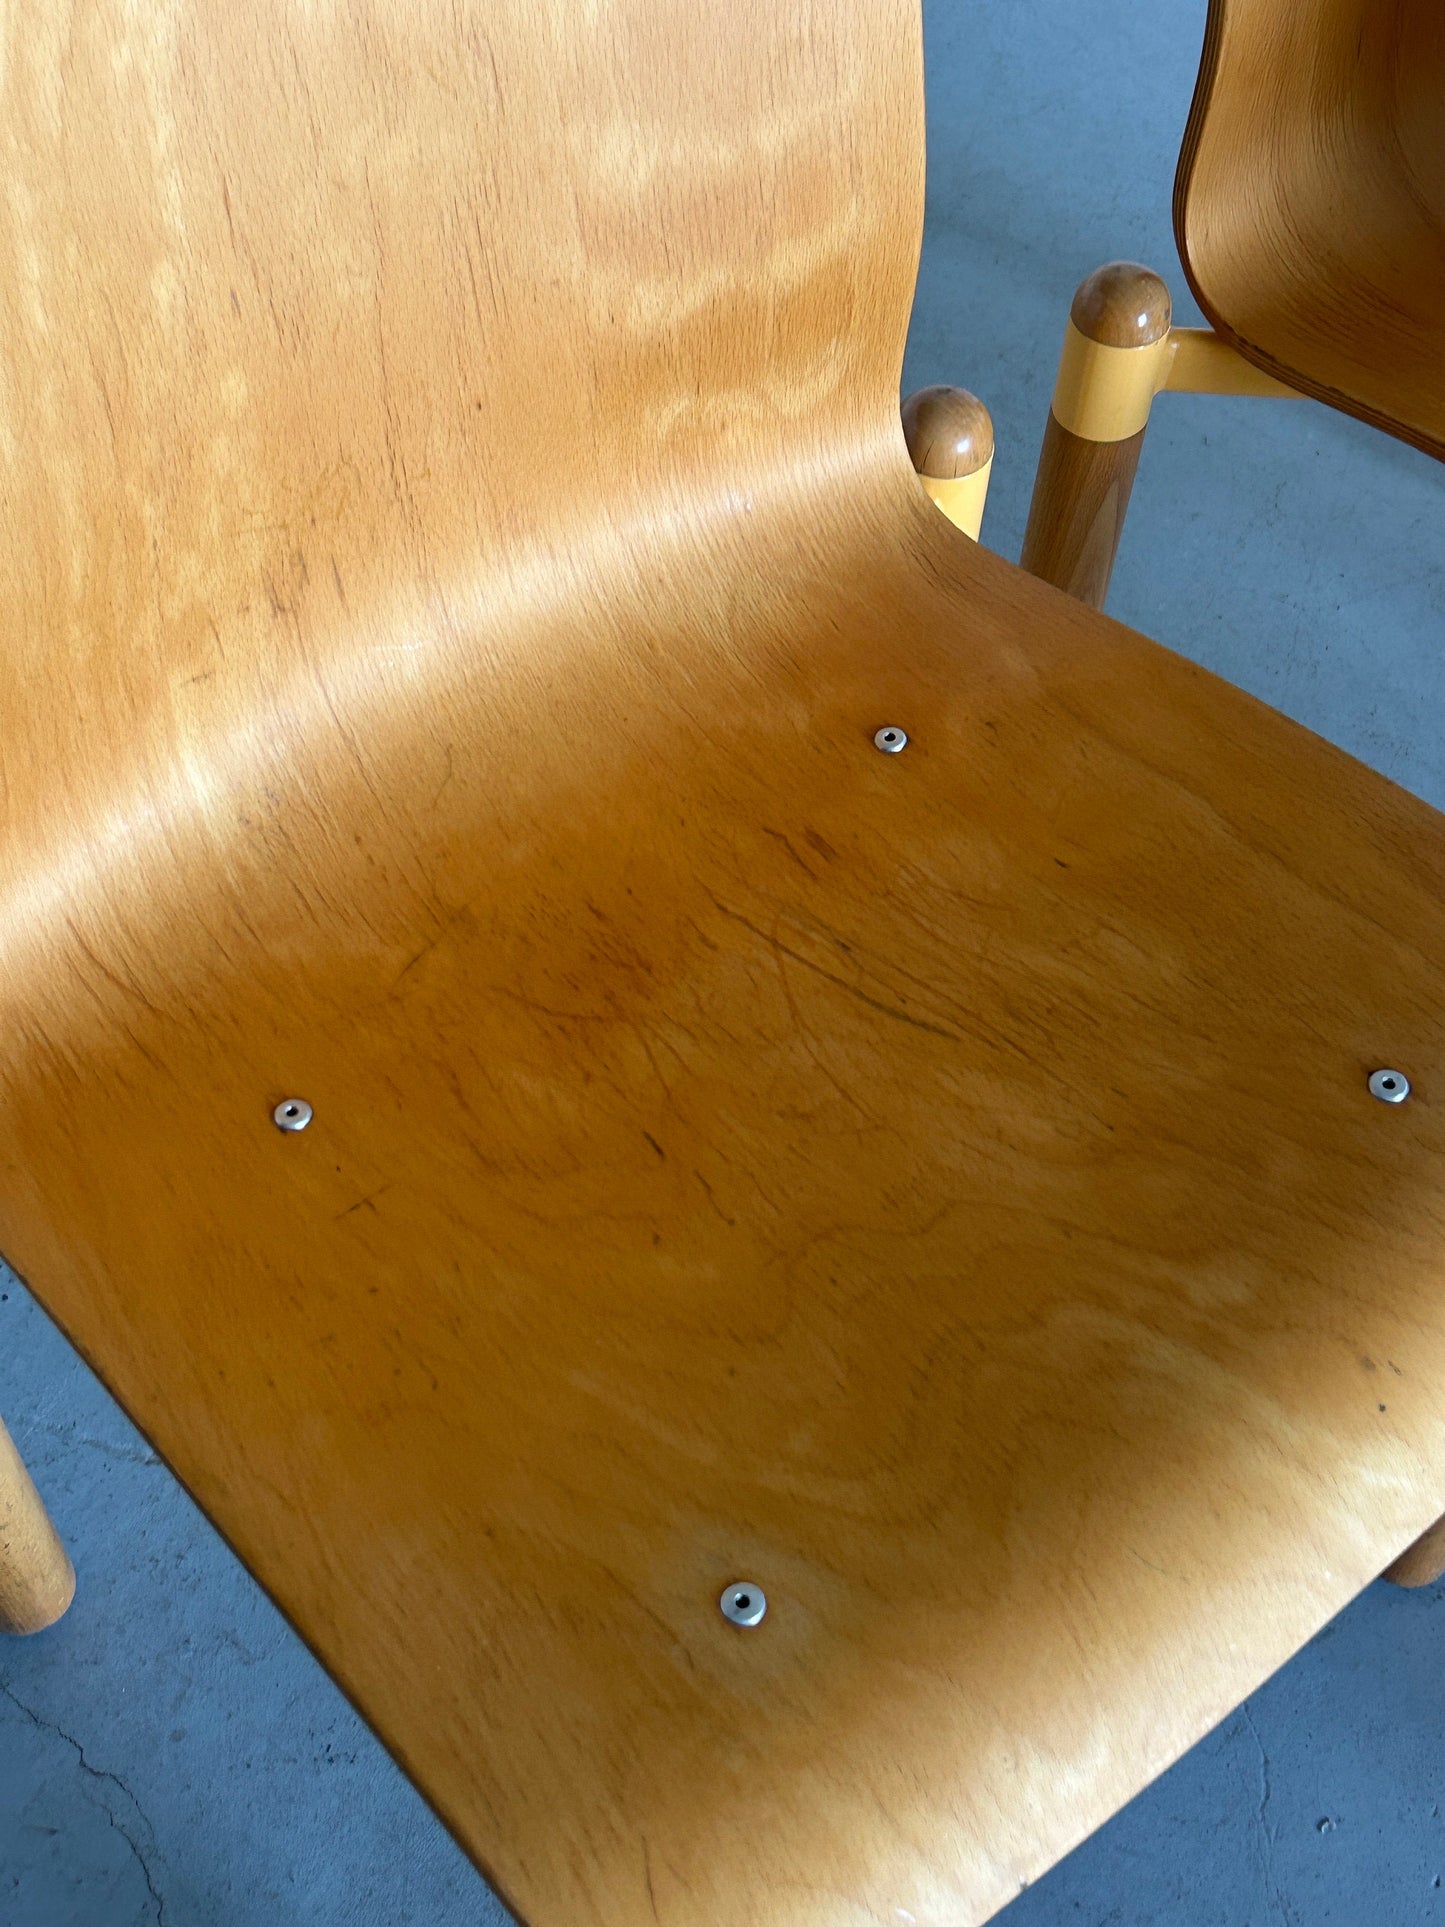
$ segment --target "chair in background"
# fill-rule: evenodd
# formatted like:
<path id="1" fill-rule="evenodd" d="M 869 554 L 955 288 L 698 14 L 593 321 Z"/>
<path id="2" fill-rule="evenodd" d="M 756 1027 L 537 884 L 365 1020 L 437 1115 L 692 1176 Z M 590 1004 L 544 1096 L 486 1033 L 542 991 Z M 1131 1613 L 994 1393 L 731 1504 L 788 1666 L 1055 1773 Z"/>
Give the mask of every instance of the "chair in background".
<path id="1" fill-rule="evenodd" d="M 571 0 L 295 8 L 276 0 L 30 0 L 9 23 L 0 269 L 5 680 L 0 686 L 0 1245 L 523 1919 L 546 1924 L 981 1922 L 1216 1722 L 1420 1534 L 1445 1496 L 1445 1308 L 1438 1288 L 1445 1121 L 1445 823 L 1430 809 L 1258 703 L 978 548 L 929 505 L 900 427 L 897 390 L 922 225 L 922 62 L 917 0 Z M 6 1458 L 0 1594 L 30 1624 L 62 1606 L 69 1576 L 23 1474 Z M 968 405 L 934 395 L 909 407 L 913 455 L 945 508 L 972 517 L 987 432 Z"/>
<path id="2" fill-rule="evenodd" d="M 1114 262 L 1089 276 L 1075 293 L 1020 560 L 1025 569 L 1097 608 L 1104 606 L 1154 395 L 1164 390 L 1319 399 L 1445 459 L 1445 11 L 1432 0 L 1211 0 L 1199 77 L 1181 149 L 1173 202 L 1176 238 L 1186 279 L 1213 329 L 1173 329 L 1169 291 L 1159 276 L 1136 263 Z M 1445 1525 L 1442 1520 L 1384 1575 L 1403 1585 L 1431 1584 L 1445 1574 Z"/>
<path id="3" fill-rule="evenodd" d="M 1185 134 L 1175 190 L 1175 230 L 1184 271 L 1213 331 L 1171 329 L 1168 291 L 1157 275 L 1132 263 L 1115 263 L 1085 280 L 1075 296 L 1022 553 L 1024 568 L 1098 608 L 1103 606 L 1153 397 L 1163 389 L 1317 398 L 1445 458 L 1445 7 L 1425 0 L 1212 0 L 1199 81 Z"/>

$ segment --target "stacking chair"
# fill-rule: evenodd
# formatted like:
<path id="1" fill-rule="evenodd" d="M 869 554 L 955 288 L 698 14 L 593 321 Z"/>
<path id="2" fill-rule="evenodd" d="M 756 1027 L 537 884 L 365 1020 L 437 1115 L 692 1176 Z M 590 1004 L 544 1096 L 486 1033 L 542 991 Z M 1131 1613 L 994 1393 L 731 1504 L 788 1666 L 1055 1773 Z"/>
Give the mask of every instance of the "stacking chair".
<path id="1" fill-rule="evenodd" d="M 1176 239 L 1185 274 L 1211 328 L 1172 329 L 1169 291 L 1158 274 L 1132 263 L 1115 262 L 1086 279 L 1074 298 L 1023 549 L 1023 567 L 1099 608 L 1104 603 L 1152 401 L 1164 389 L 1272 396 L 1309 395 L 1374 424 L 1438 457 L 1445 457 L 1445 8 L 1425 0 L 1211 0 L 1200 75 L 1180 157 L 1174 205 Z"/>
<path id="2" fill-rule="evenodd" d="M 1 263 L 6 671 L 0 690 L 0 1246 L 525 1922 L 980 1923 L 1221 1718 L 1420 1534 L 1445 1503 L 1445 824 L 1426 806 L 1237 690 L 979 548 L 935 509 L 908 458 L 897 395 L 922 219 L 923 124 L 917 0 L 549 0 L 289 7 L 275 0 L 25 0 L 8 25 Z M 11 1454 L 0 1460 L 0 1608 L 17 1630 L 54 1618 L 70 1577 L 32 1486 Z"/>
<path id="3" fill-rule="evenodd" d="M 1164 390 L 1318 399 L 1445 459 L 1445 13 L 1430 0 L 1307 0 L 1211 0 L 1198 82 L 1181 149 L 1174 196 L 1175 232 L 1183 270 L 1210 328 L 1173 328 L 1169 288 L 1158 274 L 1133 262 L 1113 262 L 1087 277 L 1074 295 L 1021 558 L 1024 568 L 1100 609 L 1105 602 L 1154 396 Z M 1391 1566 L 1386 1576 L 1406 1586 L 1432 1583 L 1445 1573 L 1444 1520 Z"/>

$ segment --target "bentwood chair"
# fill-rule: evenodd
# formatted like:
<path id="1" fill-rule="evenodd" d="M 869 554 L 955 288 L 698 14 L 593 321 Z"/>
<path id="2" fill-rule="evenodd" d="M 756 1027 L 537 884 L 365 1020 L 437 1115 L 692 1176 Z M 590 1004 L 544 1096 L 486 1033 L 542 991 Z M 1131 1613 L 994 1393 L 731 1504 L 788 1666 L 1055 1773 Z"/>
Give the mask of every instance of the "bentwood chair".
<path id="1" fill-rule="evenodd" d="M 977 547 L 933 509 L 907 457 L 897 396 L 923 208 L 921 48 L 916 0 L 457 0 L 294 8 L 273 0 L 25 0 L 7 17 L 0 253 L 5 679 L 0 688 L 0 1245 L 520 1915 L 532 1923 L 980 1923 L 1226 1713 L 1416 1537 L 1445 1502 L 1445 825 L 1430 809 L 1260 704 Z M 29 1483 L 7 1457 L 0 1569 L 9 1624 L 37 1625 L 63 1605 L 69 1578 Z"/>
<path id="2" fill-rule="evenodd" d="M 1023 567 L 1097 607 L 1103 607 L 1153 398 L 1163 390 L 1317 398 L 1445 458 L 1445 10 L 1437 0 L 1211 0 L 1200 74 L 1181 150 L 1174 199 L 1175 232 L 1184 272 L 1211 328 L 1172 329 L 1169 289 L 1150 269 L 1118 261 L 1087 278 L 1074 297 L 1022 555 Z"/>

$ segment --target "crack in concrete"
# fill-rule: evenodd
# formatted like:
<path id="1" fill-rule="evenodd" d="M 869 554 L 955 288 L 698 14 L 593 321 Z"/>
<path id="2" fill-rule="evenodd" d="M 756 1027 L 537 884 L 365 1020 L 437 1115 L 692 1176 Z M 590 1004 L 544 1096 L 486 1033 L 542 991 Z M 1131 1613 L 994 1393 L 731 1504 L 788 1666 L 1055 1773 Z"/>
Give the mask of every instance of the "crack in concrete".
<path id="1" fill-rule="evenodd" d="M 74 1425 L 45 1424 L 39 1428 L 47 1434 L 69 1445 L 81 1446 L 100 1451 L 111 1457 L 142 1466 L 159 1466 L 162 1462 L 155 1454 L 78 1434 Z"/>
<path id="2" fill-rule="evenodd" d="M 154 1829 L 139 1801 L 124 1780 L 112 1771 L 96 1768 L 87 1758 L 82 1744 L 56 1722 L 45 1718 L 17 1696 L 5 1681 L 0 1681 L 0 1694 L 40 1730 L 54 1734 L 72 1749 L 83 1772 L 94 1780 L 114 1784 L 131 1804 L 151 1837 L 151 1850 L 155 1852 Z M 139 1868 L 156 1911 L 156 1927 L 165 1927 L 165 1905 L 163 1897 L 156 1885 L 148 1856 L 132 1833 L 120 1820 L 106 1801 L 88 1796 L 88 1803 L 104 1814 L 109 1822 L 127 1844 Z"/>
<path id="3" fill-rule="evenodd" d="M 1275 1871 L 1273 1850 L 1274 1838 L 1267 1816 L 1272 1796 L 1272 1780 L 1269 1756 L 1263 1744 L 1250 1709 L 1247 1703 L 1240 1709 L 1245 1723 L 1254 1741 L 1259 1757 L 1260 1786 L 1259 1801 L 1255 1817 L 1261 1838 L 1264 1873 L 1269 1893 L 1280 1920 L 1288 1927 L 1293 1927 L 1293 1917 L 1280 1889 Z"/>

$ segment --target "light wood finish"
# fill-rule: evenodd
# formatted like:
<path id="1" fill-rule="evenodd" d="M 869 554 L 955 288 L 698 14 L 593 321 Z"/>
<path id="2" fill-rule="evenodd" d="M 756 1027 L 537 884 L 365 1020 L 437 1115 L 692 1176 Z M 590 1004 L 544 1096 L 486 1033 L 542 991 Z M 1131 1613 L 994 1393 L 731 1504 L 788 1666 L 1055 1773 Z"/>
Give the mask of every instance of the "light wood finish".
<path id="1" fill-rule="evenodd" d="M 1175 186 L 1175 229 L 1185 272 L 1206 316 L 1246 357 L 1292 385 L 1400 436 L 1439 457 L 1445 455 L 1445 9 L 1438 0 L 1212 0 L 1202 65 Z"/>
<path id="2" fill-rule="evenodd" d="M 1412 1588 L 1435 1584 L 1445 1573 L 1445 1517 L 1432 1526 L 1387 1568 L 1383 1576 L 1399 1586 Z"/>
<path id="3" fill-rule="evenodd" d="M 898 378 L 922 216 L 921 48 L 913 4 L 514 0 L 415 8 L 21 3 L 8 17 L 0 250 L 5 678 L 0 687 L 0 1244 L 532 1927 L 978 1923 L 1215 1722 L 1425 1528 L 1444 1500 L 1445 832 L 1434 812 L 1255 702 L 956 537 L 921 494 L 898 425 Z M 761 1627 L 728 1626 L 717 1596 L 740 1578 L 767 1589 Z M 1390 1108 L 1365 1091 L 1376 1063 L 1407 1069 L 1416 1095 Z M 272 1125 L 284 1096 L 315 1105 L 304 1133 Z"/>
<path id="4" fill-rule="evenodd" d="M 31 1634 L 50 1626 L 64 1614 L 74 1595 L 75 1579 L 71 1563 L 31 1478 L 5 1426 L 0 1421 L 0 1634 Z"/>
<path id="5" fill-rule="evenodd" d="M 993 423 L 985 404 L 968 390 L 938 384 L 914 391 L 902 401 L 901 417 L 905 441 L 913 466 L 931 500 L 955 526 L 976 541 L 980 535 L 995 447 Z"/>

